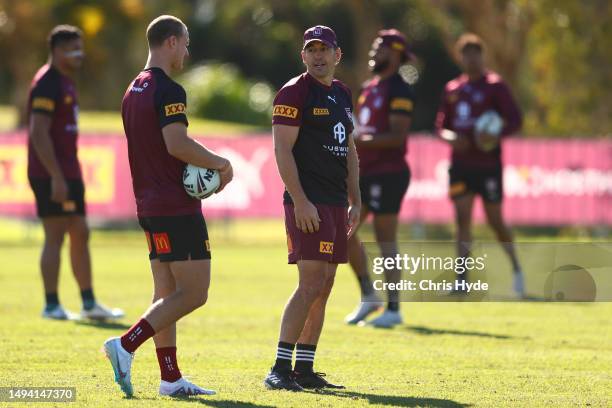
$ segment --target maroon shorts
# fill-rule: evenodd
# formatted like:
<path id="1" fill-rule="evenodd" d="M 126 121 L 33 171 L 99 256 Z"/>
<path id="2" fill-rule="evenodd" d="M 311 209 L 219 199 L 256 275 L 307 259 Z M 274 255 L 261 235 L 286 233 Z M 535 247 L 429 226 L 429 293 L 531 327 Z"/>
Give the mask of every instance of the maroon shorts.
<path id="1" fill-rule="evenodd" d="M 319 260 L 337 264 L 342 263 L 346 263 L 348 259 L 347 248 L 347 229 L 348 215 L 346 207 L 315 204 L 321 221 L 319 224 L 319 231 L 312 233 L 305 233 L 297 228 L 295 218 L 293 204 L 284 204 L 285 216 L 285 223 L 287 235 L 288 259 L 288 264 L 295 264 L 299 260 Z"/>

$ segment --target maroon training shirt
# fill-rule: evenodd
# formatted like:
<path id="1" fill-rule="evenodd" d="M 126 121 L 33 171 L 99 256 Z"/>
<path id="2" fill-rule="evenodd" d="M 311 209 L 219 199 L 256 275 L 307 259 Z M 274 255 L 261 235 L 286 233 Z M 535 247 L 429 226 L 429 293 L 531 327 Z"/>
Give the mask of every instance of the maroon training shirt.
<path id="1" fill-rule="evenodd" d="M 32 112 L 50 115 L 52 119 L 49 133 L 57 161 L 65 178 L 70 179 L 82 179 L 81 171 L 77 156 L 78 120 L 78 109 L 76 89 L 72 80 L 68 77 L 62 74 L 50 64 L 46 64 L 39 69 L 32 80 L 28 101 L 28 124 Z M 49 174 L 36 153 L 30 140 L 28 146 L 28 178 L 50 178 Z"/>
<path id="2" fill-rule="evenodd" d="M 377 133 L 384 133 L 390 131 L 389 114 L 398 114 L 411 115 L 413 110 L 414 98 L 410 85 L 405 82 L 397 72 L 392 76 L 383 80 L 376 77 L 366 82 L 362 88 L 357 105 L 356 114 L 358 123 L 362 126 L 375 128 L 372 133 L 375 139 Z M 392 173 L 406 171 L 408 167 L 405 160 L 406 146 L 406 140 L 401 146 L 390 148 L 369 148 L 362 146 L 358 147 L 360 167 L 360 175 L 366 175 Z"/>
<path id="3" fill-rule="evenodd" d="M 347 171 L 348 139 L 353 131 L 352 114 L 352 99 L 350 90 L 340 81 L 334 79 L 331 86 L 324 85 L 307 72 L 292 79 L 281 88 L 275 97 L 272 123 L 299 127 L 298 137 L 293 149 L 293 154 L 296 164 L 301 185 L 308 199 L 313 203 L 340 206 L 347 206 Z M 284 196 L 284 204 L 293 203 L 290 196 L 286 190 Z"/>
<path id="4" fill-rule="evenodd" d="M 436 119 L 436 128 L 438 132 L 446 128 L 469 137 L 471 145 L 467 152 L 452 151 L 452 165 L 468 168 L 494 167 L 501 165 L 501 143 L 496 148 L 489 152 L 485 152 L 477 148 L 474 139 L 474 124 L 478 117 L 487 110 L 496 110 L 504 120 L 504 126 L 500 136 L 506 136 L 519 130 L 522 122 L 521 113 L 508 87 L 500 76 L 493 72 L 489 71 L 477 81 L 470 82 L 466 73 L 447 83 Z"/>
<path id="5" fill-rule="evenodd" d="M 181 122 L 188 126 L 186 111 L 186 94 L 183 88 L 164 73 L 162 69 L 155 67 L 142 71 L 129 86 L 123 98 L 122 109 L 123 123 L 128 145 L 128 153 L 138 217 L 190 215 L 201 212 L 201 202 L 187 195 L 183 186 L 182 179 L 185 163 L 170 155 L 167 150 L 162 133 L 162 127 L 175 122 Z"/>

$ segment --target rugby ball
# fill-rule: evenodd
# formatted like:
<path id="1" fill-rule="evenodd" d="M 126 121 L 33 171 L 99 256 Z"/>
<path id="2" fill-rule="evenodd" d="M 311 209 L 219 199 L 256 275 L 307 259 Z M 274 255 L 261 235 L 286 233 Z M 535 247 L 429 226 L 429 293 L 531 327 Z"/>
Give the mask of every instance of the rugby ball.
<path id="1" fill-rule="evenodd" d="M 475 123 L 474 128 L 476 137 L 476 141 L 479 148 L 484 151 L 489 151 L 494 149 L 499 143 L 499 137 L 503 128 L 504 122 L 500 115 L 495 110 L 488 110 L 479 116 Z M 496 137 L 496 140 L 491 140 L 485 143 L 479 135 L 485 133 Z"/>
<path id="2" fill-rule="evenodd" d="M 184 169 L 183 176 L 183 186 L 188 195 L 194 198 L 202 200 L 207 198 L 218 190 L 220 183 L 220 176 L 218 170 L 198 167 L 191 164 L 187 164 Z"/>

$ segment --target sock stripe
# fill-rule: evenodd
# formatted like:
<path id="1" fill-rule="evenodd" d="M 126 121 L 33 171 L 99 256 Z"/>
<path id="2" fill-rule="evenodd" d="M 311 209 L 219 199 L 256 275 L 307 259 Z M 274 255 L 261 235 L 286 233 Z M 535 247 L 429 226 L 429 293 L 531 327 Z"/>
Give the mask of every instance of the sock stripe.
<path id="1" fill-rule="evenodd" d="M 296 353 L 299 354 L 315 355 L 315 351 L 301 350 L 296 350 Z"/>

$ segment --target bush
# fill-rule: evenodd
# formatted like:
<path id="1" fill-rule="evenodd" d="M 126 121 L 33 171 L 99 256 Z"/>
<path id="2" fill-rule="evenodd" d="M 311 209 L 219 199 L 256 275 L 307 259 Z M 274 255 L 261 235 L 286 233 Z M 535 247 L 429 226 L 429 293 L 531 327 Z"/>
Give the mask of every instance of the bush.
<path id="1" fill-rule="evenodd" d="M 271 86 L 264 82 L 257 82 L 249 80 L 243 77 L 236 67 L 230 64 L 210 64 L 195 67 L 184 74 L 180 81 L 184 85 L 187 92 L 189 114 L 209 119 L 226 121 L 263 126 L 271 126 L 271 106 L 274 94 Z"/>

